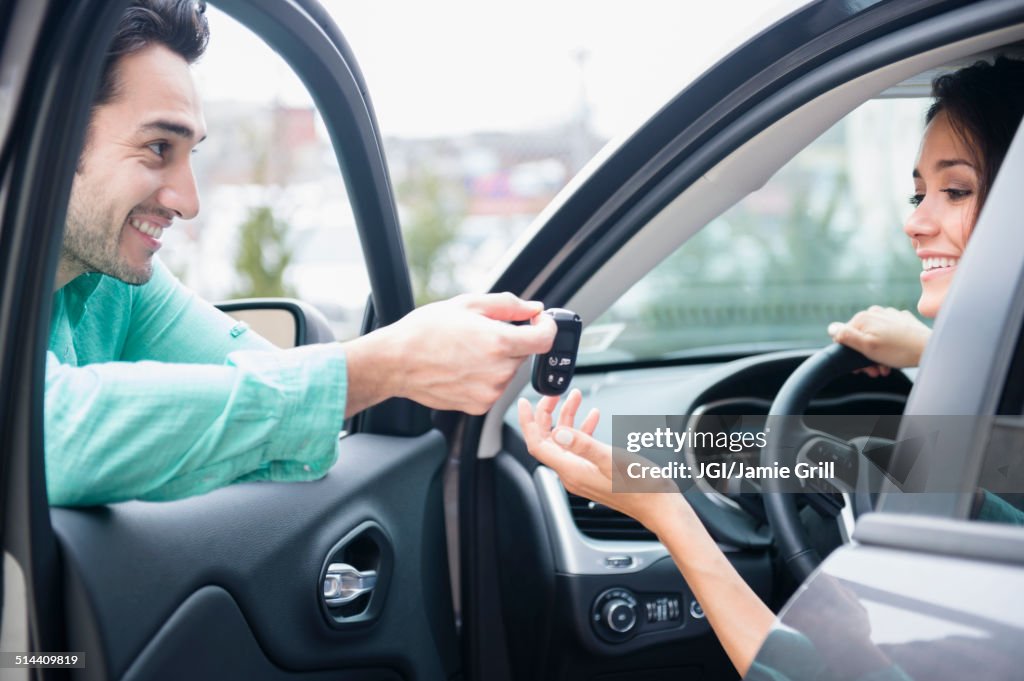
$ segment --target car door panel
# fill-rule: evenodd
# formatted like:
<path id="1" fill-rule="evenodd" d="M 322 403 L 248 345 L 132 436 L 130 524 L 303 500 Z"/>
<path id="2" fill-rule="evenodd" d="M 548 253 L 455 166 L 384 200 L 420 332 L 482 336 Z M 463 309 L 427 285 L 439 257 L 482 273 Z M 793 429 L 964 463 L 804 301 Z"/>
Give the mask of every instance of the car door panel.
<path id="1" fill-rule="evenodd" d="M 875 514 L 862 517 L 855 534 L 855 543 L 834 552 L 780 613 L 779 622 L 758 654 L 757 663 L 794 679 L 825 678 L 853 668 L 855 658 L 865 663 L 864 673 L 881 672 L 888 678 L 935 679 L 1017 679 L 1024 664 L 1019 613 L 1024 609 L 1024 538 L 1016 528 L 989 527 L 982 530 L 971 522 Z M 812 676 L 824 669 L 824 676 Z"/>
<path id="2" fill-rule="evenodd" d="M 223 636 L 250 647 L 249 638 L 271 664 L 290 670 L 390 667 L 410 679 L 447 677 L 457 663 L 445 548 L 440 486 L 446 447 L 438 431 L 405 441 L 374 435 L 355 435 L 342 439 L 339 462 L 323 480 L 300 484 L 256 483 L 232 486 L 202 496 L 164 503 L 133 502 L 89 509 L 52 509 L 52 521 L 63 552 L 68 591 L 65 595 L 75 625 L 69 633 L 70 648 L 102 654 L 103 660 L 89 660 L 89 669 L 104 670 L 108 678 L 121 678 L 131 667 L 132 673 L 182 647 L 182 636 Z M 319 592 L 325 562 L 336 543 L 367 521 L 375 522 L 390 547 L 389 579 L 374 596 L 380 605 L 376 620 L 337 628 L 325 616 Z M 191 662 L 189 678 L 221 678 L 219 657 L 211 655 Z M 181 621 L 201 623 L 181 633 Z"/>
<path id="3" fill-rule="evenodd" d="M 169 619 L 138 657 L 124 676 L 126 680 L 155 681 L 163 679 L 170 681 L 187 678 L 255 678 L 273 681 L 300 679 L 311 681 L 399 681 L 402 677 L 394 671 L 385 668 L 323 671 L 315 672 L 283 670 L 268 659 L 248 625 L 236 601 L 222 587 L 206 586 L 193 593 Z"/>

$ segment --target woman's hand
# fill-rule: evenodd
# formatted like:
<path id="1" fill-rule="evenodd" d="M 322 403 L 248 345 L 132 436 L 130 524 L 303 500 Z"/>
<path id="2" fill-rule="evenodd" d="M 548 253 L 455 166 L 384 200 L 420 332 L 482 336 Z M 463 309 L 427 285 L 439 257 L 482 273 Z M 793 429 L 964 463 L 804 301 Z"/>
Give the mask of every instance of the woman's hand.
<path id="1" fill-rule="evenodd" d="M 828 332 L 834 341 L 855 349 L 879 365 L 862 370 L 872 377 L 888 375 L 891 368 L 917 367 L 932 330 L 907 310 L 900 311 L 890 307 L 871 306 L 853 316 L 848 323 L 834 322 L 828 325 Z"/>
<path id="2" fill-rule="evenodd" d="M 558 397 L 544 397 L 538 402 L 535 412 L 526 399 L 519 399 L 519 420 L 530 453 L 542 463 L 555 470 L 569 492 L 591 499 L 634 518 L 658 535 L 658 522 L 678 517 L 690 509 L 675 484 L 667 480 L 659 480 L 658 492 L 612 492 L 613 466 L 620 462 L 614 462 L 611 447 L 594 439 L 592 435 L 600 417 L 599 410 L 592 409 L 577 430 L 572 426 L 583 396 L 575 388 L 569 394 L 559 414 L 556 427 L 552 430 L 554 408 L 558 402 Z M 648 480 L 643 483 L 649 487 L 652 481 Z M 621 456 L 632 456 L 622 451 Z"/>
<path id="3" fill-rule="evenodd" d="M 535 411 L 526 399 L 519 400 L 519 419 L 530 453 L 542 463 L 555 470 L 568 490 L 631 516 L 655 533 L 668 550 L 740 675 L 745 675 L 774 621 L 774 615 L 760 600 L 721 551 L 672 480 L 658 479 L 631 482 L 657 491 L 635 492 L 612 492 L 613 466 L 625 467 L 633 461 L 645 461 L 640 457 L 620 450 L 613 459 L 611 446 L 592 439 L 592 434 L 598 422 L 599 412 L 592 409 L 577 431 L 572 424 L 583 396 L 574 389 L 565 400 L 554 431 L 552 414 L 558 398 L 542 397 Z"/>

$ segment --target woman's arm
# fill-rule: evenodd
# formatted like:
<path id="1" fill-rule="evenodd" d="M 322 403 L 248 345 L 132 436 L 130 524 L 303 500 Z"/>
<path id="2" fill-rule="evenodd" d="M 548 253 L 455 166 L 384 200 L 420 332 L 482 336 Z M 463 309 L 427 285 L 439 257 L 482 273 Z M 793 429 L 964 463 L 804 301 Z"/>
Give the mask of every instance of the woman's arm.
<path id="1" fill-rule="evenodd" d="M 652 529 L 669 551 L 675 563 L 703 609 L 709 622 L 731 661 L 741 676 L 745 676 L 773 624 L 775 616 L 741 577 L 715 543 L 682 495 L 678 493 L 675 497 L 681 507 L 677 514 L 654 523 Z"/>
<path id="2" fill-rule="evenodd" d="M 555 470 L 568 490 L 634 517 L 654 533 L 669 551 L 733 664 L 741 675 L 745 675 L 774 622 L 774 615 L 739 575 L 721 551 L 674 483 L 667 480 L 658 481 L 662 486 L 659 491 L 612 492 L 612 447 L 591 438 L 599 417 L 597 410 L 592 410 L 577 430 L 572 427 L 582 398 L 579 390 L 573 390 L 562 407 L 556 428 L 552 431 L 553 411 L 559 399 L 551 397 L 541 398 L 535 411 L 525 399 L 519 401 L 519 418 L 529 451 L 539 461 Z"/>

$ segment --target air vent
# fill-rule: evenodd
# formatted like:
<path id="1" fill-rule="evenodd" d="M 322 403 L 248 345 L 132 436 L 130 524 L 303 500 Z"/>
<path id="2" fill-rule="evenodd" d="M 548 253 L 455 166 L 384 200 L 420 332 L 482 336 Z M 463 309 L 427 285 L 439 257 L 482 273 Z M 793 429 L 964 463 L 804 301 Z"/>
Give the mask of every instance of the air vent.
<path id="1" fill-rule="evenodd" d="M 640 541 L 654 541 L 657 537 L 637 521 L 608 507 L 570 493 L 569 495 L 570 510 L 577 528 L 585 535 L 594 539 Z"/>

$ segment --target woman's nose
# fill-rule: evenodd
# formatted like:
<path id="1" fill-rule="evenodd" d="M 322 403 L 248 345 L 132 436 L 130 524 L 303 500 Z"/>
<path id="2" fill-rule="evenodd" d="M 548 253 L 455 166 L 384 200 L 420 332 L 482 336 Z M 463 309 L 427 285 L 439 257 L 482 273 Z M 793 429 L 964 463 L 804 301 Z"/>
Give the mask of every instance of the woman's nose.
<path id="1" fill-rule="evenodd" d="M 912 239 L 918 239 L 925 237 L 933 236 L 939 232 L 940 228 L 936 217 L 933 213 L 926 198 L 918 205 L 905 222 L 904 227 L 904 232 Z"/>

